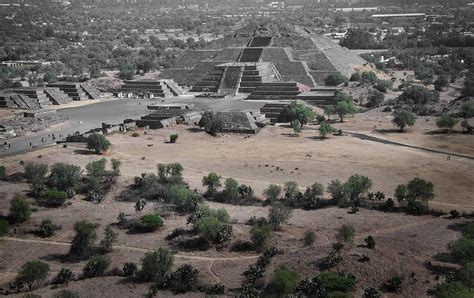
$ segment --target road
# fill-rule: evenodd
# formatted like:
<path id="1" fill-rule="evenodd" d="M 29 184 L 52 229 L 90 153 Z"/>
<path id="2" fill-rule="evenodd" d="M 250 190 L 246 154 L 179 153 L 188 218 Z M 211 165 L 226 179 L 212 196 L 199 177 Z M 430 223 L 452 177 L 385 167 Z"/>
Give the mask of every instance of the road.
<path id="1" fill-rule="evenodd" d="M 82 134 L 96 128 L 102 128 L 102 123 L 117 124 L 122 122 L 126 119 L 139 119 L 140 117 L 150 113 L 146 106 L 153 103 L 160 103 L 164 100 L 134 99 L 107 99 L 88 105 L 70 108 L 58 109 L 57 112 L 67 119 L 63 124 L 56 126 L 44 131 L 8 140 L 4 150 L 0 150 L 0 156 L 12 155 L 32 150 L 53 144 L 65 140 L 68 135 L 73 135 L 77 132 Z M 234 110 L 247 110 L 258 109 L 265 103 L 259 102 L 245 101 L 242 99 L 232 99 L 228 100 L 214 99 L 197 99 L 192 96 L 184 96 L 167 99 L 163 102 L 168 103 L 181 103 L 192 104 L 196 110 L 202 110 L 211 109 L 215 111 Z"/>

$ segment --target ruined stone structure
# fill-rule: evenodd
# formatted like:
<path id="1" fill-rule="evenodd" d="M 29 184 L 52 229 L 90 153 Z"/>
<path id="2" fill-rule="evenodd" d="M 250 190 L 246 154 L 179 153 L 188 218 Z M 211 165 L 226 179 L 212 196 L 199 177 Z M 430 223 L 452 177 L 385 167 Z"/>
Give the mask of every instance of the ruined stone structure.
<path id="1" fill-rule="evenodd" d="M 183 93 L 179 86 L 176 85 L 173 81 L 169 80 L 129 80 L 124 82 L 119 91 L 114 94 L 116 96 L 120 98 L 164 98 L 181 95 Z"/>
<path id="2" fill-rule="evenodd" d="M 55 83 L 50 83 L 46 86 L 59 89 L 66 94 L 70 98 L 75 101 L 86 100 L 95 100 L 101 97 L 100 93 L 87 83 L 82 83 L 60 82 Z"/>
<path id="3" fill-rule="evenodd" d="M 258 100 L 263 99 L 267 100 L 294 99 L 302 92 L 310 92 L 312 88 L 323 85 L 326 77 L 331 74 L 340 73 L 347 77 L 354 73 L 359 66 L 367 62 L 349 50 L 338 45 L 328 38 L 310 33 L 302 28 L 289 25 L 267 24 L 259 26 L 242 28 L 233 34 L 211 42 L 207 49 L 186 52 L 177 60 L 175 68 L 166 69 L 160 74 L 160 78 L 167 79 L 172 79 L 181 85 L 189 86 L 193 92 L 210 92 L 230 94 L 241 93 L 250 94 L 248 99 Z"/>

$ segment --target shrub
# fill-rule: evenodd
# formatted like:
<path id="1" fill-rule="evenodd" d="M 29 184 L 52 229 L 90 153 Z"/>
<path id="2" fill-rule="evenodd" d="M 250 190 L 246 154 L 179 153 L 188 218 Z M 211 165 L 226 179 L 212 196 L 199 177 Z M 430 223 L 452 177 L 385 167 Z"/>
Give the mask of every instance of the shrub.
<path id="1" fill-rule="evenodd" d="M 10 206 L 9 210 L 10 212 L 9 216 L 13 222 L 18 223 L 22 223 L 30 219 L 31 215 L 31 209 L 30 204 L 25 197 L 16 194 L 10 202 Z"/>
<path id="2" fill-rule="evenodd" d="M 280 266 L 274 271 L 270 282 L 268 286 L 268 291 L 271 293 L 278 293 L 279 295 L 290 294 L 296 290 L 298 286 L 299 278 L 297 273 L 288 269 L 284 266 Z"/>
<path id="3" fill-rule="evenodd" d="M 469 239 L 474 239 L 474 223 L 470 223 L 464 227 L 462 231 L 462 236 Z"/>
<path id="4" fill-rule="evenodd" d="M 458 120 L 451 116 L 447 115 L 443 115 L 436 120 L 436 124 L 444 133 L 448 133 L 458 122 Z"/>
<path id="5" fill-rule="evenodd" d="M 323 272 L 319 275 L 323 288 L 328 292 L 347 292 L 352 291 L 355 287 L 356 281 L 355 277 L 350 275 L 346 275 L 342 273 L 332 272 Z"/>
<path id="6" fill-rule="evenodd" d="M 434 293 L 434 297 L 439 298 L 470 298 L 474 296 L 474 290 L 470 289 L 466 287 L 460 282 L 445 282 L 440 284 L 435 288 Z"/>
<path id="7" fill-rule="evenodd" d="M 263 194 L 266 200 L 270 201 L 274 201 L 279 199 L 281 195 L 282 191 L 282 190 L 281 186 L 273 184 L 271 184 L 264 190 Z"/>
<path id="8" fill-rule="evenodd" d="M 308 231 L 310 230 L 306 231 L 305 231 L 303 240 L 304 244 L 304 246 L 312 246 L 314 242 L 316 239 L 316 234 L 312 231 Z"/>
<path id="9" fill-rule="evenodd" d="M 300 281 L 297 288 L 297 293 L 298 297 L 302 296 L 303 297 L 326 297 L 327 293 L 325 289 L 323 288 L 321 280 L 319 277 L 315 277 L 311 278 L 306 278 Z"/>
<path id="10" fill-rule="evenodd" d="M 200 234 L 202 238 L 208 241 L 213 242 L 217 244 L 221 244 L 227 242 L 230 238 L 232 234 L 232 226 L 230 223 L 230 217 L 225 209 L 213 210 L 205 207 L 198 210 L 198 211 L 202 212 L 202 216 L 197 221 L 195 225 Z"/>
<path id="11" fill-rule="evenodd" d="M 336 129 L 329 124 L 325 123 L 321 123 L 321 124 L 319 128 L 319 134 L 321 138 L 322 139 L 326 139 L 327 136 L 331 134 L 336 132 Z"/>
<path id="12" fill-rule="evenodd" d="M 344 122 L 344 116 L 348 114 L 352 114 L 356 112 L 357 110 L 353 103 L 353 98 L 349 95 L 343 92 L 338 90 L 335 94 L 335 99 L 337 103 L 335 107 L 334 111 L 340 118 L 340 122 Z"/>
<path id="13" fill-rule="evenodd" d="M 296 125 L 297 123 L 296 121 L 294 125 L 300 128 L 306 124 L 312 121 L 317 116 L 313 109 L 300 102 L 293 102 L 285 108 L 282 113 L 282 122 L 293 122 L 298 119 L 300 126 Z"/>
<path id="14" fill-rule="evenodd" d="M 323 115 L 318 115 L 317 114 L 316 119 L 318 122 L 319 123 L 325 122 L 326 121 L 326 117 Z"/>
<path id="15" fill-rule="evenodd" d="M 337 241 L 344 243 L 352 242 L 355 236 L 355 228 L 351 225 L 344 224 L 339 228 L 337 233 L 336 236 Z"/>
<path id="16" fill-rule="evenodd" d="M 164 223 L 161 217 L 157 214 L 146 214 L 140 218 L 140 220 L 136 227 L 140 230 L 146 232 L 151 232 L 155 231 L 160 228 L 164 225 Z"/>
<path id="17" fill-rule="evenodd" d="M 377 80 L 375 84 L 374 83 L 374 88 L 379 91 L 385 93 L 386 93 L 388 89 L 391 89 L 393 85 L 392 81 L 388 80 Z"/>
<path id="18" fill-rule="evenodd" d="M 28 162 L 24 167 L 24 176 L 27 181 L 31 183 L 35 180 L 41 180 L 43 183 L 46 179 L 46 176 L 48 172 L 48 165 L 42 164 L 37 164 L 32 162 Z"/>
<path id="19" fill-rule="evenodd" d="M 371 92 L 370 91 L 368 98 L 368 102 L 367 106 L 371 108 L 375 108 L 380 106 L 384 101 L 385 100 L 385 96 L 384 93 L 375 90 Z"/>
<path id="20" fill-rule="evenodd" d="M 351 83 L 352 82 L 359 81 L 361 80 L 361 76 L 360 72 L 356 72 L 352 74 L 350 78 Z"/>
<path id="21" fill-rule="evenodd" d="M 344 199 L 344 187 L 342 183 L 342 182 L 337 179 L 335 179 L 330 182 L 327 187 L 327 190 L 331 195 L 332 200 L 338 202 Z"/>
<path id="22" fill-rule="evenodd" d="M 375 247 L 375 243 L 376 244 L 374 239 L 373 236 L 369 235 L 368 237 L 364 239 L 364 240 L 366 244 L 367 248 L 372 249 L 376 248 Z"/>
<path id="23" fill-rule="evenodd" d="M 295 136 L 299 136 L 300 133 L 302 128 L 301 122 L 299 120 L 295 119 L 296 120 L 291 121 L 291 126 L 293 130 Z"/>
<path id="24" fill-rule="evenodd" d="M 242 198 L 244 198 L 246 196 L 252 196 L 253 194 L 253 189 L 249 186 L 242 184 L 238 187 L 238 191 Z"/>
<path id="25" fill-rule="evenodd" d="M 223 295 L 225 290 L 225 288 L 223 284 L 221 283 L 217 283 L 206 289 L 206 294 L 211 295 Z"/>
<path id="26" fill-rule="evenodd" d="M 113 244 L 117 241 L 117 233 L 113 231 L 112 227 L 110 225 L 106 227 L 105 232 L 104 238 L 100 243 L 102 247 L 105 251 L 110 252 L 112 249 Z"/>
<path id="27" fill-rule="evenodd" d="M 87 148 L 91 150 L 94 150 L 96 154 L 99 154 L 103 152 L 108 150 L 110 146 L 110 142 L 108 141 L 104 135 L 94 133 L 94 134 L 89 135 L 87 139 Z"/>
<path id="28" fill-rule="evenodd" d="M 179 134 L 174 134 L 170 135 L 170 143 L 176 143 L 177 140 L 179 136 L 177 135 Z"/>
<path id="29" fill-rule="evenodd" d="M 0 236 L 2 236 L 6 235 L 9 231 L 10 227 L 9 228 L 9 224 L 6 220 L 0 219 Z"/>
<path id="30" fill-rule="evenodd" d="M 253 225 L 250 231 L 250 237 L 255 249 L 260 250 L 264 249 L 266 247 L 268 240 L 271 236 L 272 232 L 272 228 L 269 224 L 264 224 L 260 225 L 256 224 L 257 225 Z"/>
<path id="31" fill-rule="evenodd" d="M 204 128 L 207 133 L 213 136 L 217 136 L 217 133 L 221 132 L 223 129 L 224 124 L 222 120 L 218 117 L 211 111 L 206 111 L 202 116 L 199 122 L 199 126 Z"/>
<path id="32" fill-rule="evenodd" d="M 88 261 L 83 269 L 83 277 L 86 278 L 91 278 L 95 277 L 102 276 L 104 275 L 111 262 L 110 261 L 108 257 L 104 256 L 95 256 L 90 260 Z"/>
<path id="33" fill-rule="evenodd" d="M 398 276 L 391 276 L 386 282 L 384 286 L 387 291 L 390 292 L 394 292 L 401 288 L 402 282 L 402 278 Z"/>
<path id="34" fill-rule="evenodd" d="M 31 290 L 34 283 L 36 282 L 40 282 L 46 279 L 49 273 L 50 269 L 49 265 L 43 262 L 39 261 L 30 261 L 23 265 L 18 273 L 17 280 L 20 280 L 28 285 L 28 288 Z"/>
<path id="35" fill-rule="evenodd" d="M 176 293 L 186 293 L 192 291 L 196 288 L 199 271 L 188 264 L 184 264 L 179 267 L 171 276 L 171 289 Z"/>
<path id="36" fill-rule="evenodd" d="M 45 201 L 48 206 L 53 207 L 58 207 L 63 205 L 66 201 L 68 197 L 67 193 L 62 191 L 59 191 L 55 189 L 50 189 L 46 192 L 45 197 Z"/>
<path id="37" fill-rule="evenodd" d="M 207 194 L 210 196 L 212 196 L 219 187 L 221 187 L 220 176 L 213 172 L 212 172 L 202 178 L 202 182 L 203 186 L 207 187 Z"/>
<path id="38" fill-rule="evenodd" d="M 66 284 L 73 280 L 74 276 L 74 275 L 71 269 L 62 267 L 56 276 L 53 280 L 53 284 Z"/>
<path id="39" fill-rule="evenodd" d="M 138 137 L 141 135 L 137 132 L 133 132 L 132 135 L 132 137 Z"/>
<path id="40" fill-rule="evenodd" d="M 455 209 L 454 209 L 450 211 L 450 216 L 454 219 L 459 217 L 460 215 L 459 211 L 458 211 Z"/>
<path id="41" fill-rule="evenodd" d="M 93 244 L 97 236 L 96 233 L 97 225 L 86 220 L 82 220 L 75 223 L 74 226 L 75 235 L 71 243 L 70 252 L 68 252 L 72 255 L 80 256 L 84 256 L 88 255 L 91 251 Z"/>
<path id="42" fill-rule="evenodd" d="M 347 81 L 347 78 L 346 78 L 341 74 L 338 72 L 339 73 L 331 74 L 325 78 L 325 85 L 330 86 L 336 86 Z"/>
<path id="43" fill-rule="evenodd" d="M 59 228 L 59 227 L 54 224 L 51 220 L 47 219 L 46 219 L 42 221 L 39 228 L 39 233 L 41 237 L 45 238 L 53 236 Z"/>
<path id="44" fill-rule="evenodd" d="M 160 285 L 164 282 L 171 272 L 171 269 L 173 265 L 174 259 L 172 252 L 168 249 L 161 246 L 158 250 L 151 252 L 147 252 L 142 260 L 142 268 L 138 274 L 141 280 L 146 281 L 152 281 Z"/>
<path id="45" fill-rule="evenodd" d="M 304 207 L 309 209 L 313 209 L 317 207 L 318 207 L 319 204 L 322 196 L 323 196 L 324 192 L 324 186 L 319 183 L 315 182 L 311 186 L 307 187 L 303 196 L 305 205 Z"/>
<path id="46" fill-rule="evenodd" d="M 270 225 L 273 229 L 274 230 L 279 230 L 282 224 L 286 223 L 290 218 L 292 215 L 292 209 L 280 203 L 274 203 L 271 207 L 269 212 L 268 219 Z"/>
<path id="47" fill-rule="evenodd" d="M 134 275 L 137 271 L 137 269 L 138 269 L 136 264 L 131 262 L 130 262 L 123 264 L 123 271 L 125 276 L 129 277 Z"/>
<path id="48" fill-rule="evenodd" d="M 470 288 L 474 288 L 474 262 L 470 262 L 470 263 L 465 264 L 456 274 L 457 279 L 463 283 L 466 287 Z"/>
<path id="49" fill-rule="evenodd" d="M 462 263 L 474 262 L 474 239 L 470 239 L 465 237 L 461 237 L 456 240 L 449 243 L 448 247 L 452 255 L 458 260 Z"/>
<path id="50" fill-rule="evenodd" d="M 235 179 L 231 178 L 227 178 L 225 181 L 224 186 L 224 195 L 227 200 L 233 200 L 237 198 L 238 197 L 239 189 L 239 185 L 237 181 Z"/>
<path id="51" fill-rule="evenodd" d="M 374 288 L 366 288 L 364 291 L 364 293 L 363 298 L 380 298 L 381 296 L 379 292 Z"/>
<path id="52" fill-rule="evenodd" d="M 362 82 L 371 83 L 375 83 L 378 79 L 376 73 L 372 71 L 363 71 L 361 75 L 361 80 Z"/>

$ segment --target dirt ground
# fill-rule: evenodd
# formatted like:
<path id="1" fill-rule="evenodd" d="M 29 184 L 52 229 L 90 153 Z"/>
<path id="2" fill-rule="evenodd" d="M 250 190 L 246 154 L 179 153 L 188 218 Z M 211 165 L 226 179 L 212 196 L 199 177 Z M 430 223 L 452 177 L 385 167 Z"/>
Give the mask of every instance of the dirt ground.
<path id="1" fill-rule="evenodd" d="M 66 148 L 54 146 L 17 156 L 3 157 L 1 162 L 10 174 L 22 171 L 19 161 L 33 161 L 51 164 L 60 161 L 80 165 L 83 169 L 90 160 L 102 158 L 116 158 L 122 161 L 122 176 L 112 191 L 102 203 L 95 204 L 77 198 L 61 208 L 47 208 L 38 206 L 30 221 L 18 227 L 17 233 L 0 239 L 0 285 L 13 279 L 19 267 L 28 260 L 40 259 L 49 263 L 52 269 L 51 278 L 63 267 L 70 267 L 76 274 L 80 273 L 86 261 L 72 263 L 63 261 L 61 256 L 66 254 L 73 235 L 72 226 L 77 219 L 86 219 L 100 224 L 98 241 L 102 238 L 103 230 L 107 225 L 115 222 L 119 212 L 124 212 L 130 218 L 139 217 L 132 203 L 117 201 L 117 197 L 124 188 L 131 183 L 133 177 L 145 172 L 156 172 L 156 163 L 180 162 L 184 168 L 184 178 L 193 187 L 202 189 L 201 178 L 212 170 L 223 177 L 232 177 L 252 187 L 258 196 L 271 183 L 282 184 L 287 181 L 296 181 L 302 189 L 316 181 L 325 185 L 333 179 L 346 180 L 350 175 L 359 174 L 371 177 L 374 183 L 373 191 L 383 190 L 387 196 L 392 196 L 396 186 L 418 176 L 434 183 L 436 196 L 431 206 L 438 209 L 472 212 L 474 208 L 472 189 L 474 178 L 472 174 L 473 159 L 452 156 L 448 161 L 447 155 L 356 138 L 347 133 L 343 136 L 332 136 L 325 141 L 318 139 L 317 125 L 308 125 L 299 137 L 293 137 L 291 128 L 268 126 L 256 135 L 228 134 L 213 138 L 195 127 L 182 126 L 152 131 L 140 131 L 140 137 L 132 137 L 130 133 L 109 135 L 112 149 L 104 156 L 90 154 L 82 144 L 71 144 Z M 465 221 L 431 216 L 416 217 L 400 214 L 363 210 L 356 214 L 349 214 L 346 209 L 329 208 L 315 211 L 295 210 L 289 224 L 274 235 L 272 242 L 283 252 L 274 259 L 268 273 L 283 263 L 303 276 L 316 274 L 318 270 L 314 262 L 325 256 L 331 247 L 337 229 L 343 224 L 353 224 L 357 232 L 354 248 L 336 269 L 356 274 L 358 281 L 356 296 L 361 296 L 365 287 L 378 287 L 393 274 L 403 276 L 404 288 L 397 296 L 423 297 L 435 284 L 436 273 L 429 269 L 426 262 L 439 259 L 447 249 L 447 244 L 459 235 L 455 225 Z M 186 216 L 173 214 L 165 219 L 165 226 L 157 232 L 145 234 L 131 234 L 119 229 L 118 244 L 110 255 L 112 266 L 121 268 L 124 262 L 139 262 L 145 252 L 166 245 L 176 251 L 176 265 L 190 263 L 200 271 L 200 280 L 208 283 L 223 282 L 228 292 L 238 287 L 242 280 L 242 272 L 259 257 L 255 252 L 239 253 L 231 252 L 229 246 L 221 250 L 184 251 L 170 244 L 165 238 L 174 228 L 186 226 Z M 421 147 L 474 156 L 472 135 L 453 133 L 446 135 L 435 133 L 434 117 L 419 118 L 415 127 L 402 134 L 394 131 L 389 114 L 375 110 L 348 119 L 343 123 L 333 123 L 336 128 Z M 131 283 L 117 277 L 103 277 L 72 283 L 67 287 L 85 297 L 136 297 L 145 294 L 149 284 Z M 232 219 L 234 234 L 231 244 L 238 240 L 249 240 L 249 227 L 244 223 L 252 216 L 267 216 L 268 207 L 235 206 L 209 202 L 212 207 L 227 209 Z M 28 185 L 21 183 L 0 182 L 0 214 L 8 214 L 9 201 L 14 193 L 26 193 Z M 41 221 L 47 217 L 63 227 L 53 238 L 41 239 L 34 233 Z M 302 238 L 306 229 L 317 233 L 317 240 L 313 247 L 303 247 Z M 361 246 L 368 235 L 373 235 L 378 243 L 374 251 Z M 44 287 L 34 291 L 48 298 L 60 289 Z M 178 144 L 166 143 L 171 133 L 179 133 Z M 359 262 L 362 255 L 370 256 L 370 262 Z M 152 203 L 141 214 L 154 211 Z M 160 293 L 166 297 L 171 293 Z"/>

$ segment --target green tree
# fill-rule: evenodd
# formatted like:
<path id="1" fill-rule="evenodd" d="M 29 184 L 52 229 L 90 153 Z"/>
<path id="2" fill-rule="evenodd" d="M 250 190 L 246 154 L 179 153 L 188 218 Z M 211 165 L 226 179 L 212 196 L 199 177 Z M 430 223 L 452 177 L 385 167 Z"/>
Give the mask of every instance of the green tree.
<path id="1" fill-rule="evenodd" d="M 377 95 L 379 98 L 383 96 L 382 100 L 383 102 L 384 97 L 383 93 L 386 93 L 388 89 L 392 88 L 393 84 L 394 83 L 390 80 L 377 80 L 375 84 L 374 83 L 374 87 L 377 91 L 382 92 L 382 96 L 380 96 L 380 94 Z"/>
<path id="2" fill-rule="evenodd" d="M 238 197 L 239 189 L 239 185 L 237 181 L 235 179 L 231 178 L 227 178 L 225 181 L 224 186 L 224 194 L 227 200 L 233 200 L 237 198 Z"/>
<path id="3" fill-rule="evenodd" d="M 324 122 L 320 124 L 319 131 L 320 138 L 324 140 L 329 135 L 337 131 L 336 130 L 336 129 L 329 124 L 328 124 Z"/>
<path id="4" fill-rule="evenodd" d="M 434 291 L 434 297 L 439 298 L 472 298 L 474 295 L 474 290 L 466 287 L 460 282 L 454 282 L 456 281 L 452 282 L 444 282 L 436 286 L 435 290 Z"/>
<path id="5" fill-rule="evenodd" d="M 108 150 L 110 146 L 110 142 L 108 141 L 104 135 L 94 133 L 94 134 L 89 135 L 87 139 L 87 148 L 91 150 L 94 150 L 96 154 L 99 154 L 103 152 Z"/>
<path id="6" fill-rule="evenodd" d="M 338 73 L 328 75 L 325 79 L 325 85 L 330 86 L 337 86 L 347 81 L 347 78 L 342 75 L 341 73 L 337 72 Z"/>
<path id="7" fill-rule="evenodd" d="M 324 106 L 324 115 L 325 113 L 328 119 L 329 122 L 330 120 L 330 116 L 334 114 L 335 112 L 335 106 L 329 105 L 328 106 Z"/>
<path id="8" fill-rule="evenodd" d="M 75 235 L 71 243 L 70 252 L 68 252 L 72 255 L 79 256 L 86 256 L 90 254 L 94 242 L 97 237 L 96 230 L 98 225 L 85 220 L 75 222 L 74 227 Z"/>
<path id="9" fill-rule="evenodd" d="M 4 235 L 8 234 L 8 233 L 10 229 L 8 221 L 1 219 L 0 220 L 0 236 L 4 236 Z"/>
<path id="10" fill-rule="evenodd" d="M 101 241 L 100 243 L 104 250 L 108 252 L 112 251 L 113 245 L 113 244 L 117 242 L 117 239 L 118 233 L 115 232 L 110 225 L 108 225 L 105 230 L 104 237 Z"/>
<path id="11" fill-rule="evenodd" d="M 331 195 L 332 200 L 338 202 L 343 199 L 345 194 L 344 191 L 344 186 L 342 182 L 340 180 L 336 179 L 330 182 L 327 187 L 327 193 L 328 191 Z"/>
<path id="12" fill-rule="evenodd" d="M 279 230 L 281 227 L 281 225 L 286 223 L 291 218 L 293 210 L 283 204 L 276 202 L 271 206 L 271 207 L 269 211 L 268 220 L 269 224 L 272 226 L 273 230 Z"/>
<path id="13" fill-rule="evenodd" d="M 39 261 L 31 261 L 24 264 L 21 268 L 17 275 L 17 279 L 27 284 L 29 289 L 31 290 L 35 282 L 40 282 L 46 279 L 49 273 L 50 269 L 49 265 L 43 262 Z"/>
<path id="14" fill-rule="evenodd" d="M 470 239 L 465 237 L 461 237 L 456 240 L 449 243 L 448 247 L 453 257 L 462 263 L 465 263 L 474 262 L 474 239 Z"/>
<path id="15" fill-rule="evenodd" d="M 173 253 L 168 249 L 161 246 L 158 250 L 151 252 L 147 252 L 142 260 L 142 269 L 138 272 L 138 276 L 141 280 L 146 281 L 151 281 L 161 285 L 167 278 L 170 274 L 174 262 L 174 258 Z"/>
<path id="16" fill-rule="evenodd" d="M 293 122 L 294 120 L 298 120 L 301 125 L 301 127 L 310 122 L 313 121 L 316 116 L 316 113 L 311 108 L 307 106 L 303 103 L 294 101 L 288 106 L 284 109 L 283 113 L 285 117 L 288 122 Z"/>
<path id="17" fill-rule="evenodd" d="M 408 126 L 414 126 L 415 122 L 416 122 L 416 118 L 415 114 L 408 109 L 406 108 L 398 108 L 393 111 L 392 115 L 393 117 L 392 121 L 394 125 L 398 126 L 400 128 L 400 132 L 403 132 L 403 129 Z"/>
<path id="18" fill-rule="evenodd" d="M 261 251 L 266 247 L 268 241 L 272 234 L 272 227 L 268 224 L 257 224 L 253 225 L 250 231 L 250 238 L 255 247 L 256 250 Z"/>
<path id="19" fill-rule="evenodd" d="M 274 271 L 270 282 L 268 286 L 268 291 L 275 294 L 282 295 L 294 293 L 298 285 L 299 281 L 299 277 L 297 273 L 288 269 L 284 266 L 280 266 Z"/>
<path id="20" fill-rule="evenodd" d="M 74 275 L 71 269 L 62 267 L 52 282 L 54 284 L 67 284 L 74 279 Z"/>
<path id="21" fill-rule="evenodd" d="M 361 81 L 364 82 L 368 83 L 372 83 L 372 84 L 378 81 L 378 78 L 376 73 L 372 71 L 363 71 L 361 75 Z"/>
<path id="22" fill-rule="evenodd" d="M 54 224 L 51 220 L 47 219 L 46 219 L 42 221 L 39 228 L 39 233 L 41 237 L 45 238 L 53 236 L 59 228 L 58 226 Z"/>
<path id="23" fill-rule="evenodd" d="M 466 287 L 474 289 L 474 262 L 470 262 L 466 264 L 456 273 L 457 280 L 458 278 Z"/>
<path id="24" fill-rule="evenodd" d="M 207 187 L 207 195 L 209 196 L 213 196 L 218 188 L 221 187 L 220 176 L 213 172 L 212 172 L 202 178 L 202 182 L 203 186 Z"/>
<path id="25" fill-rule="evenodd" d="M 80 183 L 82 172 L 80 167 L 71 164 L 61 163 L 56 163 L 51 166 L 51 174 L 49 178 L 49 183 L 52 187 L 56 188 L 61 191 L 73 190 L 77 188 L 78 184 Z"/>
<path id="26" fill-rule="evenodd" d="M 442 115 L 441 117 L 437 118 L 436 123 L 437 126 L 445 133 L 446 133 L 450 132 L 453 127 L 457 125 L 458 121 L 457 119 L 451 116 L 447 115 Z"/>
<path id="27" fill-rule="evenodd" d="M 18 223 L 22 223 L 30 219 L 31 215 L 31 208 L 30 204 L 26 198 L 22 196 L 17 194 L 13 198 L 10 202 L 10 206 L 9 210 L 10 212 L 9 216 L 12 220 L 13 222 Z"/>
<path id="28" fill-rule="evenodd" d="M 137 224 L 137 228 L 145 232 L 151 232 L 155 231 L 160 228 L 164 225 L 163 219 L 157 214 L 146 214 L 140 218 L 140 220 Z"/>
<path id="29" fill-rule="evenodd" d="M 448 76 L 444 75 L 440 75 L 434 82 L 435 90 L 440 91 L 442 91 L 443 88 L 449 85 L 449 83 Z"/>
<path id="30" fill-rule="evenodd" d="M 339 115 L 341 123 L 342 121 L 343 123 L 343 117 L 348 114 L 352 114 L 356 112 L 357 110 L 353 103 L 353 101 L 352 97 L 348 95 L 343 92 L 338 90 L 335 95 L 335 99 L 337 103 L 335 107 L 335 113 Z"/>
<path id="31" fill-rule="evenodd" d="M 55 189 L 49 189 L 44 196 L 45 196 L 45 200 L 47 205 L 51 207 L 58 207 L 63 205 L 66 201 L 68 197 L 68 196 L 66 192 L 58 191 Z"/>
<path id="32" fill-rule="evenodd" d="M 344 191 L 352 201 L 360 200 L 360 196 L 368 192 L 371 188 L 373 184 L 372 180 L 369 178 L 365 176 L 359 175 L 352 175 L 344 185 Z"/>
<path id="33" fill-rule="evenodd" d="M 367 106 L 371 108 L 376 108 L 380 106 L 384 101 L 385 97 L 384 93 L 381 92 L 377 90 L 374 90 L 370 92 L 369 93 Z"/>
<path id="34" fill-rule="evenodd" d="M 197 283 L 199 271 L 188 264 L 184 264 L 179 267 L 176 271 L 172 273 L 171 278 L 171 286 L 172 290 L 176 293 L 186 293 L 192 291 L 197 287 Z"/>
<path id="35" fill-rule="evenodd" d="M 282 190 L 281 186 L 273 184 L 271 184 L 264 190 L 263 194 L 266 200 L 270 201 L 270 202 L 278 200 L 280 198 L 282 191 Z"/>
<path id="36" fill-rule="evenodd" d="M 311 185 L 311 186 L 307 187 L 304 193 L 304 199 L 306 208 L 316 208 L 322 197 L 324 193 L 324 186 L 321 184 L 316 182 Z"/>

